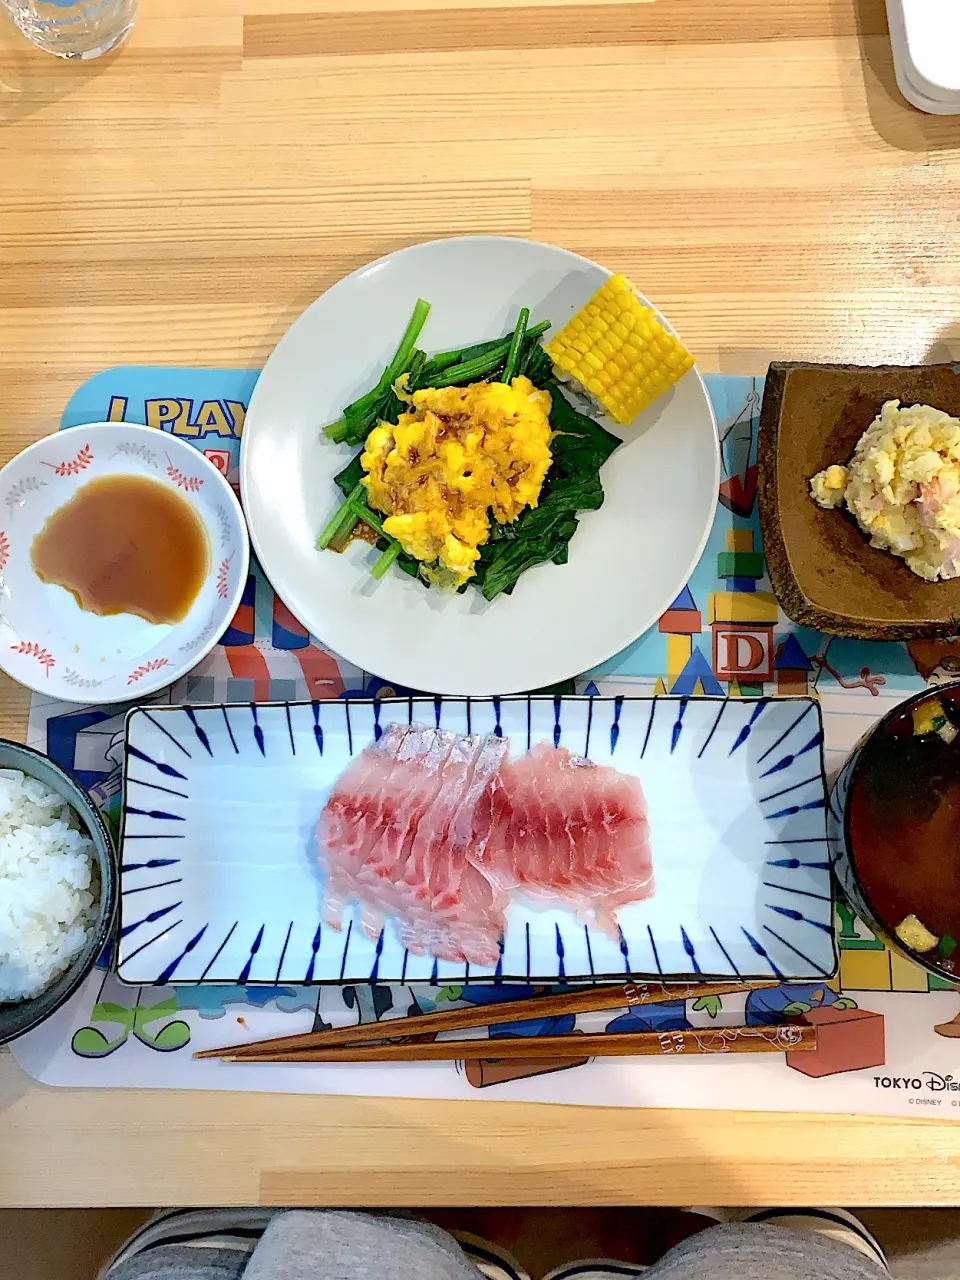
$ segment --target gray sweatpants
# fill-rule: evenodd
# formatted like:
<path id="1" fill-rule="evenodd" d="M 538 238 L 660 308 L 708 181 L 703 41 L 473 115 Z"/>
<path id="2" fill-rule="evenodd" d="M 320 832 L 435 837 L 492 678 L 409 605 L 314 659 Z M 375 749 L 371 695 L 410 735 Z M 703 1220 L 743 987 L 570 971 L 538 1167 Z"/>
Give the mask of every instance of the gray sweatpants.
<path id="1" fill-rule="evenodd" d="M 475 1261 L 470 1260 L 450 1233 L 418 1220 L 348 1211 L 296 1210 L 271 1215 L 263 1210 L 185 1211 L 147 1227 L 126 1246 L 104 1273 L 105 1280 L 275 1280 L 482 1280 L 482 1276 L 523 1276 L 492 1254 L 485 1258 L 482 1246 L 466 1246 Z M 715 1226 L 685 1240 L 643 1273 L 651 1280 L 834 1280 L 883 1280 L 882 1263 L 844 1241 L 765 1222 Z M 641 1273 L 643 1267 L 603 1262 L 572 1262 L 552 1273 L 555 1279 L 604 1280 Z"/>

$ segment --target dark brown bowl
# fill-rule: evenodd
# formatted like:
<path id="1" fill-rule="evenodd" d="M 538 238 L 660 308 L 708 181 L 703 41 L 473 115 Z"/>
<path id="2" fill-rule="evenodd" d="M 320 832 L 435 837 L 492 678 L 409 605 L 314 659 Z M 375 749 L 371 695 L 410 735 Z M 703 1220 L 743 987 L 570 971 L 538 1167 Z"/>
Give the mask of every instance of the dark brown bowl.
<path id="1" fill-rule="evenodd" d="M 960 579 L 930 584 L 911 572 L 900 558 L 872 547 L 848 511 L 820 509 L 810 496 L 809 479 L 824 467 L 849 461 L 857 441 L 887 400 L 898 399 L 905 406 L 923 403 L 960 417 L 960 364 L 870 367 L 774 362 L 768 370 L 761 413 L 758 446 L 759 510 L 763 543 L 772 587 L 784 612 L 798 624 L 827 633 L 870 640 L 892 640 L 960 634 Z"/>
<path id="2" fill-rule="evenodd" d="M 851 820 L 854 793 L 875 763 L 874 745 L 900 720 L 928 701 L 940 699 L 960 709 L 960 681 L 951 681 L 927 688 L 903 700 L 872 726 L 856 745 L 841 769 L 834 783 L 827 810 L 827 838 L 832 867 L 845 896 L 861 920 L 894 950 L 938 978 L 960 985 L 960 973 L 939 959 L 935 952 L 919 953 L 908 947 L 895 932 L 900 920 L 885 918 L 878 910 L 867 885 L 871 877 L 864 875 L 874 853 L 871 848 L 858 848 L 854 839 Z M 912 910 L 921 921 L 929 918 L 924 908 L 930 904 L 918 899 Z M 959 950 L 953 964 L 960 960 Z"/>

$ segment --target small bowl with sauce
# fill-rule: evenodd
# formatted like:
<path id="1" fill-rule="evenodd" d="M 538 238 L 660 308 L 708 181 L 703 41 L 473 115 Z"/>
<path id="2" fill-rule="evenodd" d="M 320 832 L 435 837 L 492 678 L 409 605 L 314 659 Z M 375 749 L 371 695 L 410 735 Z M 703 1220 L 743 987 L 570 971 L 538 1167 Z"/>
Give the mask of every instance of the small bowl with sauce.
<path id="1" fill-rule="evenodd" d="M 859 916 L 894 948 L 939 978 L 960 983 L 960 680 L 927 689 L 900 703 L 862 738 L 839 773 L 828 806 L 827 833 L 830 856 L 841 887 Z"/>
<path id="2" fill-rule="evenodd" d="M 121 422 L 72 427 L 31 445 L 0 471 L 0 667 L 22 684 L 55 698 L 78 702 L 110 703 L 138 699 L 167 686 L 196 665 L 215 645 L 240 603 L 249 568 L 249 543 L 240 504 L 223 475 L 192 445 L 156 429 Z"/>

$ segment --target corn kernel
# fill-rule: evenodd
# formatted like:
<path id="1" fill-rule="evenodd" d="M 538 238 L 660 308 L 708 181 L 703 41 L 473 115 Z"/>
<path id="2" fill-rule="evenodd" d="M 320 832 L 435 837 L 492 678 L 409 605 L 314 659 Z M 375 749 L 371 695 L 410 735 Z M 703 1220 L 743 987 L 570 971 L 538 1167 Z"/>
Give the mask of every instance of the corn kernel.
<path id="1" fill-rule="evenodd" d="M 678 341 L 661 326 L 652 311 L 642 306 L 629 282 L 623 276 L 613 276 L 544 348 L 556 367 L 592 393 L 616 422 L 627 423 L 678 380 L 693 364 L 693 358 Z"/>

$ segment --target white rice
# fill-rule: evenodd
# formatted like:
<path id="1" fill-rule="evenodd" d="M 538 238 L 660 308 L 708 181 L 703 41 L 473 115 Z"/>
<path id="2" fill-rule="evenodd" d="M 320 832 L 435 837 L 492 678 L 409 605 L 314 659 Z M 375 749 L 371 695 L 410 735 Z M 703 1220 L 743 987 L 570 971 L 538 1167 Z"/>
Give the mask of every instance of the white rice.
<path id="1" fill-rule="evenodd" d="M 15 770 L 0 769 L 0 1001 L 16 1001 L 37 995 L 62 973 L 84 948 L 94 927 L 100 888 L 93 841 L 81 832 L 78 818 L 64 799 L 35 779 Z"/>

